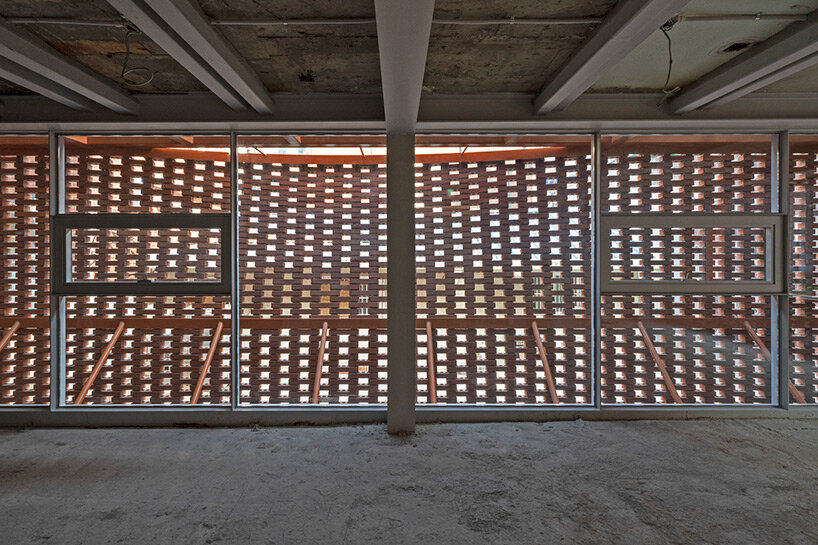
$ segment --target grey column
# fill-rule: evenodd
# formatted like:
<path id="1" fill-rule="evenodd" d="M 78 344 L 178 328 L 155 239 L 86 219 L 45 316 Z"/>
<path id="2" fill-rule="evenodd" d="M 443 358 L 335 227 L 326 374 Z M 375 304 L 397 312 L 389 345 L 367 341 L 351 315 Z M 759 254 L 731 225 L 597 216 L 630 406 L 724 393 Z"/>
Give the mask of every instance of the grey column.
<path id="1" fill-rule="evenodd" d="M 388 405 L 387 415 L 388 433 L 413 433 L 415 426 L 416 368 L 415 292 L 415 230 L 414 207 L 415 196 L 414 171 L 414 134 L 388 134 L 387 139 L 387 299 Z"/>

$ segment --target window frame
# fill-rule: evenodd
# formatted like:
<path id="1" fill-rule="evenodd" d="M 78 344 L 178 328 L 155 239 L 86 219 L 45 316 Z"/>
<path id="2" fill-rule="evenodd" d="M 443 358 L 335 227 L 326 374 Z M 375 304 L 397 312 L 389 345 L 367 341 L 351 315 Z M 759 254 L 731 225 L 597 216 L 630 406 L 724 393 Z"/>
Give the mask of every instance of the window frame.
<path id="1" fill-rule="evenodd" d="M 231 259 L 233 242 L 231 214 L 207 213 L 203 214 L 57 214 L 52 217 L 51 228 L 52 249 L 55 269 L 51 293 L 60 296 L 93 295 L 230 295 L 232 283 Z M 152 282 L 130 281 L 75 281 L 71 279 L 71 229 L 149 229 L 153 228 L 180 228 L 219 229 L 221 253 L 219 281 L 168 281 Z"/>
<path id="2" fill-rule="evenodd" d="M 787 224 L 787 214 L 775 213 L 637 213 L 630 214 L 617 212 L 600 214 L 600 254 L 599 265 L 602 295 L 615 294 L 665 294 L 774 295 L 783 293 L 786 288 L 786 272 L 783 256 Z M 766 280 L 760 280 L 638 280 L 612 280 L 611 229 L 632 228 L 675 228 L 679 227 L 702 228 L 762 228 L 767 232 L 765 255 Z"/>

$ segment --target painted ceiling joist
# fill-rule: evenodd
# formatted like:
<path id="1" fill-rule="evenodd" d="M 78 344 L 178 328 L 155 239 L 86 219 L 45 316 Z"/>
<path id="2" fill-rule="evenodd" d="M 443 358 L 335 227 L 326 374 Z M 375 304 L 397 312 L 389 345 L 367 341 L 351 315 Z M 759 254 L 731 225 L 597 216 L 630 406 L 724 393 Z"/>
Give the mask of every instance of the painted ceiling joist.
<path id="1" fill-rule="evenodd" d="M 591 38 L 562 67 L 552 79 L 544 87 L 534 102 L 535 113 L 544 114 L 567 107 L 598 80 L 606 71 L 614 66 L 659 28 L 662 24 L 675 15 L 687 4 L 690 0 L 620 0 L 607 16 Z"/>
<path id="2" fill-rule="evenodd" d="M 272 113 L 274 106 L 270 93 L 248 62 L 211 26 L 210 22 L 197 5 L 188 0 L 145 0 L 146 4 L 180 37 L 210 66 L 215 73 L 220 75 L 253 109 L 262 114 Z"/>
<path id="3" fill-rule="evenodd" d="M 791 24 L 775 35 L 715 69 L 685 88 L 675 97 L 669 101 L 668 111 L 677 114 L 689 112 L 699 108 L 726 103 L 818 63 L 818 10 L 812 12 L 804 21 Z"/>
<path id="4" fill-rule="evenodd" d="M 13 25 L 0 18 L 0 57 L 20 66 L 24 70 L 14 69 L 13 65 L 6 65 L 6 69 L 16 73 L 17 83 L 44 95 L 75 108 L 86 108 L 78 103 L 73 105 L 66 103 L 76 103 L 78 95 L 116 112 L 134 114 L 138 111 L 139 103 L 115 85 L 95 75 L 79 63 L 63 56 L 44 42 L 29 32 Z"/>
<path id="5" fill-rule="evenodd" d="M 414 132 L 417 121 L 434 9 L 434 0 L 417 0 L 409 3 L 404 0 L 375 0 L 376 23 L 377 31 L 385 118 L 387 133 L 397 134 Z"/>
<path id="6" fill-rule="evenodd" d="M 136 26 L 167 53 L 232 109 L 237 111 L 246 110 L 246 105 L 230 85 L 226 82 L 199 56 L 197 52 L 174 31 L 167 23 L 142 0 L 108 0 L 109 4 L 119 11 L 123 16 Z"/>
<path id="7" fill-rule="evenodd" d="M 4 58 L 0 58 L 0 77 L 57 102 L 76 110 L 90 110 L 93 106 L 93 102 L 57 84 L 51 80 L 15 63 Z"/>

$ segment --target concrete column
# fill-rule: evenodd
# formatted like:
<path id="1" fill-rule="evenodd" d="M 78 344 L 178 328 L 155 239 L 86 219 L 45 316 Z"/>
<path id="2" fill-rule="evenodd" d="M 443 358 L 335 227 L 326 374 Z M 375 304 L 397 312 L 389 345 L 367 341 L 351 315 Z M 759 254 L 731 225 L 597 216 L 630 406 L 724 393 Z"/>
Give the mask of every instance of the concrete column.
<path id="1" fill-rule="evenodd" d="M 415 222 L 414 213 L 415 191 L 414 160 L 414 134 L 387 134 L 387 303 L 388 397 L 387 424 L 389 433 L 397 434 L 412 433 L 415 427 L 416 363 L 415 296 Z"/>

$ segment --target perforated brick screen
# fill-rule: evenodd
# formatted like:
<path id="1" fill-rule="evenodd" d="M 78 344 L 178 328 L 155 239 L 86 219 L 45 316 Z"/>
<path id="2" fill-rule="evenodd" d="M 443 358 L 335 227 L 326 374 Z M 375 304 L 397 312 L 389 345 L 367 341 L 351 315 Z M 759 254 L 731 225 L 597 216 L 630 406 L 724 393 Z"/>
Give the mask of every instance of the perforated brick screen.
<path id="1" fill-rule="evenodd" d="M 49 290 L 49 167 L 48 148 L 46 143 L 17 150 L 0 150 L 0 213 L 2 217 L 2 257 L 0 261 L 2 312 L 2 335 L 12 330 L 15 322 L 20 321 L 19 329 L 10 336 L 7 344 L 0 354 L 0 404 L 45 404 L 49 403 L 50 351 L 48 319 L 50 313 Z"/>
<path id="2" fill-rule="evenodd" d="M 547 360 L 558 402 L 591 402 L 590 335 L 590 158 L 574 155 L 532 159 L 423 164 L 416 169 L 417 300 L 418 304 L 418 402 L 531 404 L 554 402 L 542 356 Z M 240 402 L 257 404 L 385 403 L 386 390 L 385 166 L 381 165 L 278 164 L 240 163 Z M 608 296 L 603 299 L 603 403 L 673 403 L 668 381 L 683 403 L 770 403 L 772 394 L 769 360 L 751 334 L 770 347 L 770 299 L 762 296 L 656 296 Z M 97 404 L 189 404 L 219 320 L 225 325 L 198 402 L 230 403 L 229 297 L 70 297 L 66 402 L 72 404 L 121 319 L 126 326 L 84 401 Z M 0 154 L 2 178 L 4 331 L 18 318 L 27 319 L 0 354 L 1 403 L 47 403 L 49 374 L 48 313 L 48 157 L 42 151 Z M 617 212 L 769 212 L 771 204 L 769 153 L 653 153 L 604 156 L 602 210 Z M 89 155 L 69 154 L 67 169 L 67 211 L 83 213 L 230 212 L 229 163 L 208 159 L 146 157 L 114 149 Z M 669 274 L 684 274 L 724 251 L 724 261 L 714 270 L 726 276 L 741 265 L 752 275 L 758 266 L 754 233 L 741 233 L 720 244 L 708 234 L 684 240 L 704 252 L 691 263 L 673 257 L 676 233 L 642 233 L 642 253 L 658 253 Z M 796 290 L 809 289 L 815 270 L 813 214 L 818 197 L 818 154 L 804 153 L 792 156 Z M 112 245 L 105 237 L 77 240 L 88 254 L 81 274 L 108 277 L 123 272 L 105 268 L 151 249 L 187 260 L 211 260 L 216 247 L 181 232 L 157 247 L 156 234 Z M 793 297 L 792 374 L 795 401 L 818 402 L 818 336 L 810 325 L 815 302 Z M 320 381 L 315 386 L 324 321 L 328 326 Z M 651 267 L 652 258 L 629 262 L 627 275 Z M 431 322 L 433 367 L 429 367 L 425 322 Z M 657 367 L 651 345 L 666 365 L 667 377 Z M 532 322 L 536 322 L 543 351 L 537 344 Z M 637 325 L 641 320 L 648 334 L 648 343 Z M 728 319 L 710 328 L 707 319 Z M 185 319 L 207 319 L 187 327 Z"/>
<path id="3" fill-rule="evenodd" d="M 590 339 L 591 219 L 591 164 L 588 155 L 550 158 L 421 165 L 416 172 L 418 206 L 416 215 L 417 257 L 417 303 L 419 319 L 458 318 L 460 323 L 450 328 L 432 327 L 436 402 L 441 403 L 494 403 L 515 404 L 554 403 L 531 323 L 539 319 L 538 328 L 552 374 L 559 403 L 587 403 L 591 401 Z M 431 402 L 426 331 L 419 337 L 419 401 Z M 502 325 L 502 319 L 513 319 L 512 327 Z"/>
<path id="4" fill-rule="evenodd" d="M 320 402 L 373 404 L 386 402 L 386 259 L 386 173 L 384 165 L 333 165 L 242 163 L 240 167 L 240 243 L 241 263 L 240 282 L 242 323 L 241 344 L 241 403 L 281 404 Z M 329 320 L 319 389 L 314 390 L 323 321 Z M 272 329 L 267 322 L 252 328 L 252 319 L 281 319 L 281 329 Z M 362 327 L 351 325 L 350 318 L 361 320 Z M 316 320 L 309 328 L 303 319 Z M 379 328 L 371 327 L 381 319 Z"/>
<path id="5" fill-rule="evenodd" d="M 791 204 L 793 253 L 792 290 L 798 293 L 811 293 L 813 297 L 791 297 L 791 360 L 790 377 L 796 391 L 791 390 L 791 400 L 795 402 L 818 403 L 818 323 L 814 320 L 818 312 L 818 300 L 815 296 L 818 285 L 818 194 L 818 153 L 812 145 L 810 150 L 794 149 L 791 158 Z"/>
<path id="6" fill-rule="evenodd" d="M 676 296 L 622 296 L 603 296 L 602 373 L 602 403 L 674 403 L 672 389 L 683 403 L 769 403 L 771 399 L 770 363 L 750 335 L 745 320 L 769 348 L 770 302 L 766 297 Z M 768 152 L 735 152 L 729 149 L 719 152 L 695 153 L 652 152 L 650 144 L 637 152 L 602 156 L 602 212 L 638 213 L 768 213 L 771 209 L 770 156 Z M 661 277 L 668 279 L 696 278 L 719 279 L 750 279 L 764 275 L 763 236 L 750 229 L 735 230 L 728 235 L 711 229 L 676 230 L 658 227 L 635 234 L 625 229 L 612 231 L 613 261 L 625 279 Z M 708 327 L 671 327 L 686 318 L 717 319 Z M 668 377 L 664 378 L 650 349 L 651 343 L 666 366 Z M 718 319 L 734 319 L 728 328 Z M 641 319 L 648 338 L 638 328 Z"/>

